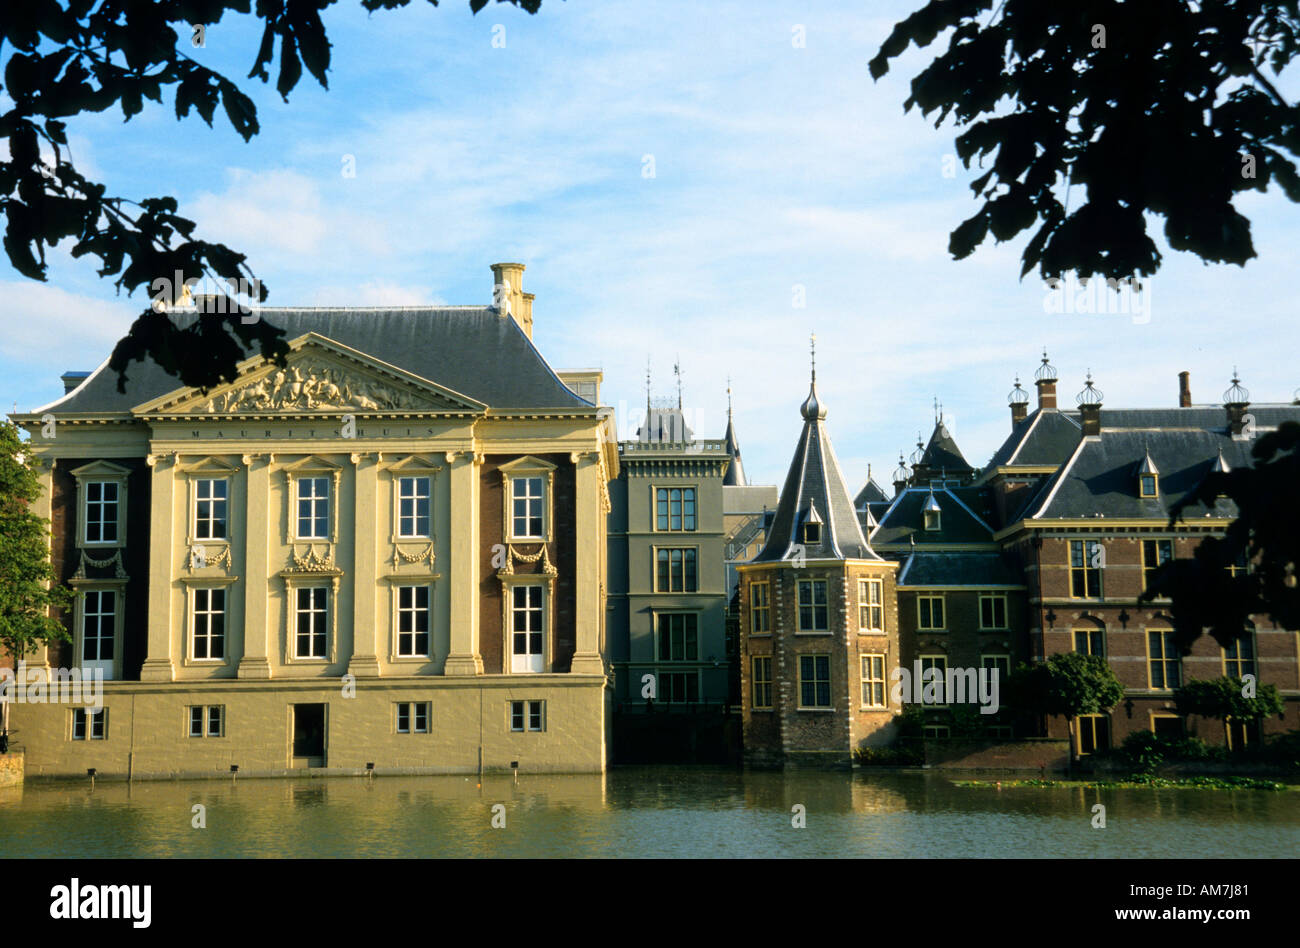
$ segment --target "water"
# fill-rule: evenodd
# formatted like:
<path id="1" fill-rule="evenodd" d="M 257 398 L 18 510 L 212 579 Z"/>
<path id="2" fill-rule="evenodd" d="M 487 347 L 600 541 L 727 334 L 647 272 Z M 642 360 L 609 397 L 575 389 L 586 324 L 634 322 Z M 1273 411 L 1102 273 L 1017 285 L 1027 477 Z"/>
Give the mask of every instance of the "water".
<path id="1" fill-rule="evenodd" d="M 776 773 L 693 767 L 612 769 L 606 776 L 534 776 L 485 778 L 437 777 L 258 779 L 137 783 L 39 782 L 0 790 L 0 835 L 6 857 L 794 857 L 1294 857 L 1300 853 L 1300 793 L 1236 790 L 971 789 L 954 787 L 951 776 L 935 773 Z M 1092 828 L 1092 806 L 1106 805 L 1106 828 Z M 206 829 L 192 827 L 194 804 L 206 807 Z M 792 828 L 792 807 L 804 806 L 807 828 Z M 493 804 L 503 804 L 506 827 L 493 829 Z"/>

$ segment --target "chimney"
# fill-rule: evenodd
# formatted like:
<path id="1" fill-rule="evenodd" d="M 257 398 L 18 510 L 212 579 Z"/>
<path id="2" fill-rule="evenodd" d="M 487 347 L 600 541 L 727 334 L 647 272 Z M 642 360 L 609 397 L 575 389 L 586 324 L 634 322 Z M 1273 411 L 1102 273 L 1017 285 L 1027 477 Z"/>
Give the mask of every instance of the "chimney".
<path id="1" fill-rule="evenodd" d="M 1046 349 L 1044 349 L 1041 365 L 1035 373 L 1035 383 L 1038 393 L 1038 409 L 1043 410 L 1057 410 L 1057 403 L 1056 385 L 1057 381 L 1057 370 L 1049 363 Z"/>
<path id="2" fill-rule="evenodd" d="M 1083 437 L 1100 436 L 1100 415 L 1103 399 L 1103 393 L 1095 387 L 1089 370 L 1085 383 L 1085 387 L 1076 397 L 1080 412 Z"/>
<path id="3" fill-rule="evenodd" d="M 1023 389 L 1017 376 L 1014 388 L 1008 395 L 1008 402 L 1011 412 L 1013 428 L 1027 417 L 1029 396 Z"/>
<path id="4" fill-rule="evenodd" d="M 525 333 L 530 339 L 532 338 L 533 318 L 533 303 L 536 294 L 528 293 L 521 294 L 522 300 L 522 325 Z"/>
<path id="5" fill-rule="evenodd" d="M 522 274 L 526 266 L 519 263 L 498 263 L 490 265 L 494 275 L 493 299 L 492 306 L 498 310 L 498 314 L 503 318 L 508 315 L 515 320 L 531 340 L 531 294 L 526 307 L 522 290 Z"/>
<path id="6" fill-rule="evenodd" d="M 1229 431 L 1234 438 L 1242 437 L 1245 431 L 1248 417 L 1246 410 L 1249 404 L 1249 392 L 1239 384 L 1238 374 L 1235 367 L 1231 386 L 1224 394 L 1224 404 L 1226 411 Z"/>
<path id="7" fill-rule="evenodd" d="M 1179 372 L 1179 407 L 1188 408 L 1192 406 L 1192 399 L 1190 389 L 1190 373 L 1186 371 Z"/>
<path id="8" fill-rule="evenodd" d="M 60 377 L 64 387 L 64 391 L 65 395 L 70 393 L 76 389 L 91 373 L 86 371 L 67 371 Z"/>

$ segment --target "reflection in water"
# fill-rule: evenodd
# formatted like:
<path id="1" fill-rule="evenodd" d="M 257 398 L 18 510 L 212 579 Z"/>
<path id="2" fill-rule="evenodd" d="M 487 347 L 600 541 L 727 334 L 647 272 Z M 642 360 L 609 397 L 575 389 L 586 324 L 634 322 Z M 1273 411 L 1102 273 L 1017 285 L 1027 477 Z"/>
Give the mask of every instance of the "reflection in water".
<path id="1" fill-rule="evenodd" d="M 605 775 L 484 777 L 407 777 L 262 779 L 124 783 L 37 782 L 0 790 L 0 832 L 6 856 L 231 857 L 869 857 L 1120 857 L 1211 856 L 1292 857 L 1300 848 L 1300 792 L 995 788 L 961 789 L 939 773 L 747 772 L 716 768 L 636 768 L 618 768 Z M 1093 829 L 1091 807 L 1099 801 L 1107 806 L 1107 828 Z M 192 828 L 192 806 L 206 807 L 206 829 Z M 493 806 L 502 805 L 506 826 L 493 828 Z M 791 825 L 795 806 L 802 806 L 806 827 Z"/>

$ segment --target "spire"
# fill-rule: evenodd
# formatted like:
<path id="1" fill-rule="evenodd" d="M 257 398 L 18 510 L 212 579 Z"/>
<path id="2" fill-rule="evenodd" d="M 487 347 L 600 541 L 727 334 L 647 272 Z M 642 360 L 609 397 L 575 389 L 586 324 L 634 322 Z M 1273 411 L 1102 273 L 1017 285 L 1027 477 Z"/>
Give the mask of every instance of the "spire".
<path id="1" fill-rule="evenodd" d="M 868 544 L 825 426 L 826 409 L 818 399 L 815 386 L 815 336 L 810 339 L 810 392 L 801 409 L 805 421 L 780 496 L 780 500 L 763 548 L 753 562 L 801 564 L 804 558 L 830 560 L 860 559 L 881 561 Z"/>
<path id="2" fill-rule="evenodd" d="M 743 468 L 740 450 L 734 428 L 732 402 L 732 390 L 728 379 L 727 395 L 728 399 L 728 414 L 725 438 L 725 445 L 729 458 L 729 464 L 723 480 L 724 486 L 746 486 L 748 481 Z"/>
<path id="3" fill-rule="evenodd" d="M 680 361 L 680 356 L 678 355 L 674 364 L 674 374 L 676 378 L 677 392 L 677 407 L 680 411 L 683 407 L 682 400 L 682 377 Z"/>
<path id="4" fill-rule="evenodd" d="M 648 416 L 651 409 L 651 361 L 649 356 L 647 356 L 646 381 L 646 408 Z"/>

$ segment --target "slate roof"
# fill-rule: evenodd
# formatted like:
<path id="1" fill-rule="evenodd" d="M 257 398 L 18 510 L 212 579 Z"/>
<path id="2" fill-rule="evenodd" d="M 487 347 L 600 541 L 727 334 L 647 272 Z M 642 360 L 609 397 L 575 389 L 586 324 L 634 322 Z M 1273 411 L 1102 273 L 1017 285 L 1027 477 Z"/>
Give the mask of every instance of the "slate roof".
<path id="1" fill-rule="evenodd" d="M 680 443 L 687 443 L 694 441 L 694 433 L 686 422 L 684 412 L 679 408 L 655 408 L 648 408 L 645 417 L 637 432 L 637 440 L 642 441 Z"/>
<path id="2" fill-rule="evenodd" d="M 1005 553 L 991 552 L 916 552 L 903 557 L 898 579 L 899 586 L 968 586 L 984 588 L 1000 586 L 1024 586 L 1024 578 L 1011 558 Z"/>
<path id="3" fill-rule="evenodd" d="M 1070 457 L 1082 434 L 1078 411 L 1036 410 L 1013 427 L 1012 432 L 995 453 L 985 471 L 1001 466 L 1037 466 L 1060 465 Z M 1226 431 L 1227 417 L 1223 405 L 1198 405 L 1200 406 L 1127 409 L 1101 408 L 1101 422 L 1103 429 L 1191 430 Z M 1300 420 L 1300 406 L 1281 404 L 1252 404 L 1246 410 L 1255 417 L 1257 430 L 1270 430 L 1286 419 Z"/>
<path id="4" fill-rule="evenodd" d="M 944 471 L 950 474 L 958 475 L 971 472 L 973 468 L 966 460 L 942 420 L 936 422 L 935 427 L 921 458 L 921 464 L 934 471 Z"/>
<path id="5" fill-rule="evenodd" d="M 725 445 L 730 461 L 722 483 L 726 486 L 744 486 L 749 483 L 744 471 L 739 447 L 730 411 L 729 410 L 725 439 Z"/>
<path id="6" fill-rule="evenodd" d="M 515 321 L 488 307 L 449 307 L 341 308 L 262 308 L 258 312 L 267 323 L 285 330 L 288 342 L 311 331 L 500 410 L 591 410 L 595 407 L 575 394 L 563 383 Z M 131 363 L 127 368 L 128 382 L 124 394 L 117 391 L 117 373 L 107 368 L 107 361 L 71 394 L 38 411 L 99 413 L 126 412 L 138 405 L 183 387 L 181 382 L 151 360 Z M 182 328 L 205 316 L 189 313 L 172 313 L 172 320 Z M 258 353 L 254 349 L 245 351 L 245 358 Z"/>
<path id="7" fill-rule="evenodd" d="M 789 560 L 794 554 L 794 545 L 801 542 L 801 527 L 815 510 L 823 524 L 820 543 L 803 543 L 804 555 L 809 559 L 881 559 L 871 549 L 863 533 L 842 472 L 825 426 L 826 407 L 817 397 L 814 378 L 810 393 L 801 410 L 805 420 L 764 546 L 752 562 L 778 562 Z"/>
<path id="8" fill-rule="evenodd" d="M 882 502 L 887 502 L 890 498 L 869 474 L 868 480 L 858 493 L 854 499 L 854 507 L 860 511 L 869 503 Z"/>
<path id="9" fill-rule="evenodd" d="M 1220 452 L 1230 466 L 1250 466 L 1253 440 L 1234 441 L 1228 434 L 1205 430 L 1129 430 L 1104 428 L 1099 438 L 1082 440 L 1071 458 L 1046 484 L 1025 515 L 1034 519 L 1070 518 L 1133 519 L 1167 521 L 1169 509 L 1202 481 L 1217 461 Z M 1138 471 L 1148 453 L 1160 473 L 1157 498 L 1140 497 Z M 1216 517 L 1234 518 L 1237 514 L 1235 504 L 1222 498 L 1211 512 Z M 1188 511 L 1192 517 L 1206 514 L 1204 507 Z"/>
<path id="10" fill-rule="evenodd" d="M 1012 432 L 995 453 L 988 465 L 989 469 L 1001 466 L 1022 465 L 1046 466 L 1062 464 L 1077 444 L 1081 435 L 1081 427 L 1076 413 L 1037 409 L 1013 427 Z"/>
<path id="11" fill-rule="evenodd" d="M 914 534 L 917 544 L 964 544 L 993 542 L 993 528 L 970 504 L 978 494 L 969 488 L 958 489 L 918 487 L 906 488 L 894 501 L 871 534 L 870 541 L 877 546 L 907 543 Z M 940 510 L 940 529 L 936 531 L 925 531 L 922 512 L 932 495 Z M 965 499 L 958 494 L 967 494 Z"/>

